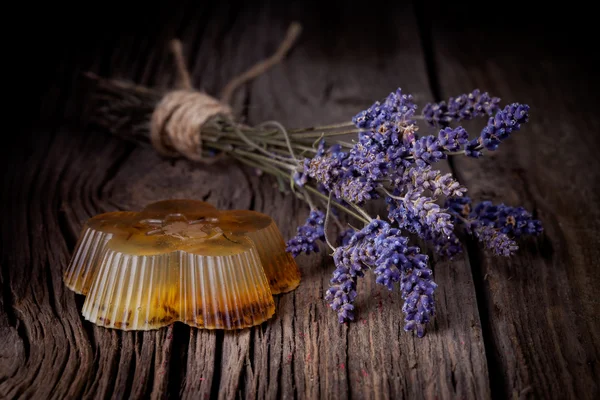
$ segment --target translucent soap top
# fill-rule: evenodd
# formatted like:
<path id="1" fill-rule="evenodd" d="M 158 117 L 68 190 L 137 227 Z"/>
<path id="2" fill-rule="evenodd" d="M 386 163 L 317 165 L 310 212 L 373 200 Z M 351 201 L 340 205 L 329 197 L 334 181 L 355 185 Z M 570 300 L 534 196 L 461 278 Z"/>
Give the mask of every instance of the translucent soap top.
<path id="1" fill-rule="evenodd" d="M 162 254 L 175 251 L 184 251 L 191 254 L 213 256 L 238 254 L 252 246 L 252 241 L 248 239 L 247 234 L 267 227 L 273 223 L 270 217 L 254 211 L 244 210 L 219 210 L 207 203 L 193 200 L 167 200 L 151 204 L 139 212 L 112 212 L 98 215 L 87 222 L 87 226 L 97 231 L 113 234 L 107 246 L 113 250 L 132 255 L 145 255 Z"/>

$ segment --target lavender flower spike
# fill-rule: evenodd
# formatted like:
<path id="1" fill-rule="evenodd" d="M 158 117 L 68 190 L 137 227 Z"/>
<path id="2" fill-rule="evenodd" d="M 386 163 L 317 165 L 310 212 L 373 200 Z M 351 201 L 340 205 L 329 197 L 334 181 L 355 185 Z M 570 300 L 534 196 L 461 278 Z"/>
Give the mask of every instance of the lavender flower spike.
<path id="1" fill-rule="evenodd" d="M 522 207 L 512 207 L 502 204 L 494 205 L 489 201 L 483 201 L 474 207 L 472 214 L 485 224 L 500 230 L 501 232 L 515 237 L 519 237 L 523 235 L 536 235 L 542 232 L 542 229 L 540 221 L 533 219 L 532 215 Z"/>
<path id="2" fill-rule="evenodd" d="M 345 246 L 348 245 L 352 237 L 355 233 L 355 230 L 352 228 L 348 228 L 339 235 L 339 239 L 338 240 L 341 246 Z"/>
<path id="3" fill-rule="evenodd" d="M 318 241 L 324 241 L 325 237 L 324 228 L 325 214 L 319 210 L 312 210 L 304 225 L 297 228 L 297 235 L 288 241 L 286 250 L 292 254 L 295 257 L 302 253 L 310 254 L 312 252 L 319 252 Z"/>
<path id="4" fill-rule="evenodd" d="M 513 104 L 506 106 L 503 110 L 498 112 L 494 117 L 489 119 L 487 126 L 483 129 L 478 140 L 480 145 L 491 151 L 496 150 L 499 144 L 508 138 L 512 132 L 517 131 L 521 128 L 521 124 L 528 122 L 529 114 L 528 116 L 529 106 L 517 103 L 513 103 Z"/>
<path id="5" fill-rule="evenodd" d="M 403 308 L 406 322 L 405 330 L 415 330 L 420 338 L 425 334 L 425 326 L 435 312 L 433 293 L 437 285 L 432 280 L 432 272 L 427 267 L 427 256 L 420 253 L 419 247 L 408 247 L 408 239 L 401 235 L 400 229 L 392 228 L 389 223 L 375 219 L 353 235 L 346 246 L 338 247 L 334 252 L 334 260 L 336 267 L 331 282 L 331 286 L 326 293 L 326 299 L 330 304 L 331 308 L 336 311 L 340 322 L 354 319 L 354 307 L 352 303 L 356 297 L 356 279 L 364 273 L 367 269 L 371 269 L 377 277 L 376 282 L 383 285 L 392 290 L 395 283 L 401 281 L 402 298 L 406 301 Z"/>
<path id="6" fill-rule="evenodd" d="M 505 234 L 491 226 L 481 225 L 474 228 L 475 235 L 488 249 L 493 251 L 494 254 L 507 257 L 512 255 L 518 248 L 517 244 Z"/>
<path id="7" fill-rule="evenodd" d="M 511 207 L 503 204 L 494 205 L 489 201 L 484 201 L 473 207 L 470 197 L 465 197 L 459 198 L 449 198 L 446 203 L 447 210 L 456 217 L 458 223 L 462 223 L 466 230 L 472 233 L 489 249 L 496 255 L 511 256 L 518 248 L 514 238 L 524 235 L 536 235 L 542 233 L 541 221 L 535 220 L 523 207 Z"/>
<path id="8" fill-rule="evenodd" d="M 404 271 L 401 280 L 401 286 L 402 296 L 405 301 L 404 305 L 402 309 L 405 314 L 405 331 L 416 331 L 418 337 L 423 337 L 425 334 L 425 327 L 435 313 L 434 292 L 438 285 L 432 279 L 432 271 L 426 268 L 426 256 L 418 254 L 410 254 L 412 261 L 412 266 Z"/>
<path id="9" fill-rule="evenodd" d="M 438 141 L 439 145 L 447 151 L 452 152 L 457 151 L 463 148 L 468 142 L 469 136 L 467 132 L 463 127 L 460 126 L 453 129 L 448 127 L 447 127 L 439 131 L 438 137 Z"/>
<path id="10" fill-rule="evenodd" d="M 452 197 L 461 197 L 468 190 L 454 179 L 451 173 L 443 174 L 438 170 L 433 170 L 430 165 L 424 168 L 411 168 L 406 171 L 405 175 L 412 187 L 412 189 L 420 194 L 427 190 L 431 190 L 433 199 L 436 199 L 441 196 Z"/>
<path id="11" fill-rule="evenodd" d="M 325 298 L 329 303 L 331 308 L 337 312 L 340 323 L 354 319 L 353 309 L 354 309 L 353 303 L 357 295 L 356 290 L 356 280 L 358 275 L 350 266 L 345 247 L 338 247 L 333 254 L 334 262 L 336 267 L 331 280 L 331 285 L 326 293 Z"/>
<path id="12" fill-rule="evenodd" d="M 463 120 L 469 120 L 479 116 L 491 115 L 498 110 L 499 98 L 491 97 L 487 92 L 482 93 L 477 89 L 470 93 L 458 96 L 455 98 L 450 98 L 447 103 L 443 101 L 439 103 L 430 103 L 425 106 L 423 110 L 423 115 L 426 121 L 432 125 L 446 126 L 452 121 L 457 122 Z"/>

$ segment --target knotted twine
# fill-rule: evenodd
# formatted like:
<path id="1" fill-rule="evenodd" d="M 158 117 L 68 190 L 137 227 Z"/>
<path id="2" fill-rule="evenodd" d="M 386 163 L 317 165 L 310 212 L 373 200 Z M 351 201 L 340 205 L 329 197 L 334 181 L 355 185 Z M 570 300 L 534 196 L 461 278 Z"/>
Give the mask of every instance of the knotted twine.
<path id="1" fill-rule="evenodd" d="M 232 118 L 232 111 L 229 103 L 233 94 L 241 85 L 265 72 L 270 68 L 282 61 L 297 39 L 302 30 L 300 24 L 294 22 L 289 27 L 285 37 L 276 51 L 272 56 L 258 63 L 243 73 L 233 78 L 223 89 L 218 99 L 193 88 L 190 75 L 185 64 L 180 40 L 172 40 L 171 45 L 180 82 L 180 88 L 167 92 L 156 106 L 152 114 L 150 122 L 150 141 L 154 148 L 162 155 L 173 157 L 181 155 L 198 162 L 207 163 L 212 163 L 220 159 L 223 153 L 207 159 L 202 156 L 202 129 L 205 123 L 217 115 Z"/>

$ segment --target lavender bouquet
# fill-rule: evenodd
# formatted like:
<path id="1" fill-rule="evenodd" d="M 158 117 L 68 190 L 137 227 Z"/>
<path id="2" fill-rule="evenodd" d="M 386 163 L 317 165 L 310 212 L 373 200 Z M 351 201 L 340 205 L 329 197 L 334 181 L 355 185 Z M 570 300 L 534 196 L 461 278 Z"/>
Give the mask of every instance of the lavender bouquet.
<path id="1" fill-rule="evenodd" d="M 299 148 L 305 155 L 301 158 L 294 153 L 294 145 L 312 135 L 308 133 L 285 134 L 281 127 L 277 134 L 287 137 L 289 155 L 283 156 L 274 154 L 250 162 L 257 167 L 290 179 L 297 195 L 308 202 L 312 210 L 305 224 L 298 228 L 297 235 L 289 240 L 287 250 L 296 256 L 318 250 L 317 242 L 325 241 L 331 250 L 336 268 L 325 297 L 342 322 L 352 320 L 357 279 L 370 269 L 375 274 L 377 283 L 385 286 L 391 291 L 398 282 L 404 301 L 405 331 L 415 331 L 420 338 L 425 334 L 425 327 L 435 312 L 434 294 L 436 287 L 427 257 L 418 247 L 409 243 L 409 235 L 415 235 L 427 242 L 442 256 L 452 258 L 462 250 L 456 232 L 462 230 L 475 236 L 485 248 L 500 256 L 510 256 L 519 248 L 514 240 L 524 235 L 538 235 L 543 227 L 525 209 L 484 201 L 476 204 L 465 194 L 467 190 L 449 173 L 444 175 L 432 165 L 451 156 L 482 157 L 486 151 L 495 151 L 501 143 L 528 121 L 529 106 L 516 103 L 500 108 L 499 99 L 477 90 L 439 103 L 428 103 L 419 116 L 412 96 L 398 89 L 386 98 L 354 116 L 351 123 L 311 129 L 319 134 L 316 146 Z M 326 231 L 332 205 L 358 219 L 364 225 L 344 231 L 338 247 L 329 241 Z M 450 124 L 478 117 L 488 117 L 487 124 L 477 137 L 471 138 L 463 127 Z M 373 218 L 363 209 L 366 202 L 384 198 L 388 212 L 387 219 Z M 418 121 L 437 129 L 437 135 L 418 136 Z M 337 135 L 357 132 L 357 139 L 350 142 L 336 140 Z M 310 197 L 314 195 L 321 201 L 320 206 Z"/>
<path id="2" fill-rule="evenodd" d="M 498 256 L 511 256 L 518 248 L 516 240 L 522 236 L 539 234 L 543 227 L 525 209 L 486 201 L 475 203 L 465 194 L 467 190 L 450 173 L 444 174 L 434 168 L 436 163 L 451 156 L 481 157 L 488 151 L 494 151 L 528 120 L 529 106 L 517 103 L 500 107 L 500 99 L 478 90 L 452 98 L 445 102 L 426 104 L 419 115 L 412 96 L 398 89 L 345 123 L 299 129 L 288 129 L 278 122 L 270 121 L 252 127 L 235 121 L 227 104 L 234 88 L 276 61 L 267 60 L 227 85 L 220 100 L 192 90 L 178 45 L 174 47 L 180 73 L 187 83 L 185 89 L 165 93 L 148 88 L 96 77 L 96 121 L 116 134 L 130 138 L 150 140 L 158 151 L 168 154 L 182 154 L 195 161 L 208 162 L 227 156 L 276 177 L 282 189 L 289 187 L 294 195 L 306 202 L 310 208 L 310 216 L 287 243 L 287 249 L 294 257 L 319 251 L 320 246 L 327 246 L 336 265 L 325 297 L 341 323 L 353 319 L 357 279 L 371 269 L 378 283 L 392 290 L 397 283 L 404 299 L 405 331 L 415 331 L 420 338 L 435 312 L 435 282 L 425 254 L 410 239 L 419 238 L 444 257 L 452 258 L 462 251 L 457 232 L 462 231 L 472 235 L 487 249 Z M 456 123 L 481 117 L 487 119 L 487 124 L 476 137 L 470 137 L 467 131 Z M 373 217 L 367 211 L 367 202 L 386 202 L 387 218 Z M 290 29 L 291 34 L 274 57 L 282 57 L 299 29 L 293 25 Z M 331 221 L 343 232 L 334 245 L 328 234 Z M 419 136 L 419 124 L 427 126 L 436 134 Z M 354 220 L 344 223 L 344 215 Z"/>

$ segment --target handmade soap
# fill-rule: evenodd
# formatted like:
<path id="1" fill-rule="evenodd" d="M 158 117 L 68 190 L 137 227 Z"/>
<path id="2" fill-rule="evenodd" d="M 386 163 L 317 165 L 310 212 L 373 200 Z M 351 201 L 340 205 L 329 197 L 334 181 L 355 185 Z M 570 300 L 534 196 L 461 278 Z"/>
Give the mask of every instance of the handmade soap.
<path id="1" fill-rule="evenodd" d="M 140 212 L 113 212 L 97 215 L 86 222 L 64 275 L 64 282 L 71 290 L 87 296 L 81 311 L 85 318 L 99 325 L 126 330 L 146 330 L 159 328 L 178 321 L 197 327 L 211 329 L 239 329 L 263 323 L 274 314 L 275 307 L 272 295 L 291 291 L 300 284 L 300 273 L 292 256 L 285 251 L 285 244 L 279 230 L 271 218 L 261 213 L 245 210 L 220 211 L 208 203 L 191 200 L 166 200 L 149 205 Z"/>

